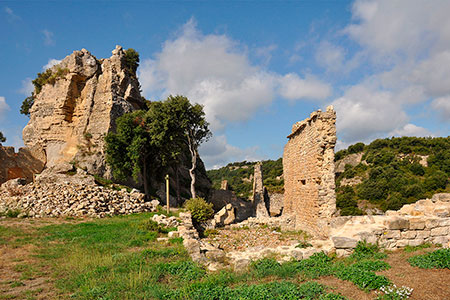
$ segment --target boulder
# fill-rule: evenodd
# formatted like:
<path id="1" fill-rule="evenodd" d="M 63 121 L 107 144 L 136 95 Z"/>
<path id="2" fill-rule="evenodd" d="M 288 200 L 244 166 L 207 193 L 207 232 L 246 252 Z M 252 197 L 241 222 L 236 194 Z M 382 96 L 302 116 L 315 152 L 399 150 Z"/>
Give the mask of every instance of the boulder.
<path id="1" fill-rule="evenodd" d="M 342 249 L 355 248 L 357 244 L 358 241 L 357 240 L 352 238 L 346 237 L 333 236 L 332 238 L 331 238 L 333 242 L 336 249 Z"/>
<path id="2" fill-rule="evenodd" d="M 233 206 L 230 204 L 225 205 L 220 211 L 215 214 L 214 217 L 215 225 L 218 226 L 230 225 L 234 222 L 236 218 L 235 214 L 235 210 Z"/>

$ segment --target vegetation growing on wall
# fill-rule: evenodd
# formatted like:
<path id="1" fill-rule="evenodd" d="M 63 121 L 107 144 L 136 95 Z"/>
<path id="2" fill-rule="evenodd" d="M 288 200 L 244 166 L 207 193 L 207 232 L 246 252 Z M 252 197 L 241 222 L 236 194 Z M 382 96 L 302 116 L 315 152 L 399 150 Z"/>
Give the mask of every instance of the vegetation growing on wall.
<path id="1" fill-rule="evenodd" d="M 0 132 L 0 147 L 2 142 L 3 143 L 6 142 L 6 138 L 4 136 L 2 132 Z"/>

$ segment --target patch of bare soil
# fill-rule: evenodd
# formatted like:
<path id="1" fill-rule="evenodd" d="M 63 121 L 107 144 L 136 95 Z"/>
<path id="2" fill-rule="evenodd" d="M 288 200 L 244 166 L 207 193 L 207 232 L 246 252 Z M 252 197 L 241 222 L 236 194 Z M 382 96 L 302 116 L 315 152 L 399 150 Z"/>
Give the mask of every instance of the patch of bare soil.
<path id="1" fill-rule="evenodd" d="M 341 294 L 349 299 L 356 300 L 371 300 L 377 297 L 374 291 L 369 293 L 364 291 L 360 289 L 351 282 L 342 280 L 332 276 L 325 276 L 327 277 L 322 277 L 316 280 L 315 281 L 321 284 L 325 285 L 330 288 L 330 292 Z"/>
<path id="2" fill-rule="evenodd" d="M 392 268 L 388 270 L 380 272 L 378 274 L 387 276 L 397 287 L 402 286 L 410 287 L 414 289 L 410 298 L 410 299 L 423 300 L 450 300 L 450 269 L 421 269 L 410 265 L 407 260 L 409 257 L 435 250 L 436 249 L 426 249 L 410 253 L 407 253 L 402 250 L 396 251 L 390 254 L 386 260 L 386 262 L 390 264 Z"/>
<path id="3" fill-rule="evenodd" d="M 244 251 L 248 248 L 258 247 L 271 248 L 275 248 L 278 246 L 284 246 L 296 244 L 304 240 L 304 234 L 295 232 L 279 232 L 271 228 L 261 226 L 261 227 L 245 229 L 237 228 L 233 229 L 229 228 L 218 229 L 218 234 L 216 234 L 203 240 L 225 250 L 225 252 L 240 251 Z"/>

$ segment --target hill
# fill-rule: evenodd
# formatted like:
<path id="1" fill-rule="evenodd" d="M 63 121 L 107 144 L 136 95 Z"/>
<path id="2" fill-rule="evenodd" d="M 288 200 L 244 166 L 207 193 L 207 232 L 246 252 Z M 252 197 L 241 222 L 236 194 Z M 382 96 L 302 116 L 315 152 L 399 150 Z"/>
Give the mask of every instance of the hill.
<path id="1" fill-rule="evenodd" d="M 248 199 L 251 195 L 253 187 L 253 176 L 254 170 L 253 165 L 255 163 L 245 161 L 241 162 L 230 163 L 226 166 L 219 169 L 211 170 L 207 170 L 207 175 L 213 183 L 213 188 L 218 189 L 220 188 L 222 180 L 227 180 L 231 190 L 235 191 L 238 196 L 244 198 Z M 273 160 L 267 160 L 262 162 L 264 180 L 264 184 L 269 192 L 274 192 L 283 193 L 284 182 L 282 176 L 283 171 L 282 160 L 281 158 L 275 161 Z"/>
<path id="2" fill-rule="evenodd" d="M 336 153 L 335 157 L 336 165 L 336 181 L 337 205 L 342 215 L 354 215 L 363 214 L 363 210 L 370 208 L 380 209 L 384 211 L 390 209 L 399 209 L 403 204 L 412 203 L 420 199 L 430 197 L 436 192 L 450 191 L 450 137 L 429 138 L 401 137 L 401 138 L 376 139 L 368 145 L 358 143 Z M 253 163 L 244 161 L 232 163 L 220 169 L 207 171 L 207 175 L 212 180 L 214 188 L 219 189 L 221 180 L 226 179 L 231 189 L 235 191 L 238 196 L 247 198 L 251 195 L 253 174 Z M 263 161 L 264 183 L 270 192 L 283 192 L 282 165 L 282 159 Z"/>

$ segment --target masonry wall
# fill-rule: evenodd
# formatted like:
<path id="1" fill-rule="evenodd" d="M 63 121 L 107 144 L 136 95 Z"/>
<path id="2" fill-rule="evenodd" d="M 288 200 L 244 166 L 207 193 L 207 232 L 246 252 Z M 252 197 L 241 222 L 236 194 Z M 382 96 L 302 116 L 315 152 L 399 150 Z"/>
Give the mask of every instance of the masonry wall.
<path id="1" fill-rule="evenodd" d="M 330 105 L 325 112 L 317 111 L 312 113 L 308 119 L 294 124 L 291 133 L 288 137 L 289 140 L 285 147 L 283 156 L 284 184 L 284 207 L 283 214 L 295 217 L 296 228 L 304 230 L 319 236 L 328 236 L 330 218 L 336 212 L 334 158 L 334 149 L 336 142 L 336 113 Z"/>
<path id="2" fill-rule="evenodd" d="M 44 163 L 40 160 L 36 159 L 27 148 L 20 148 L 16 154 L 14 147 L 4 147 L 0 146 L 0 184 L 1 184 L 11 179 L 18 178 L 25 178 L 27 182 L 33 182 L 33 174 L 37 174 L 41 172 L 44 167 Z"/>

